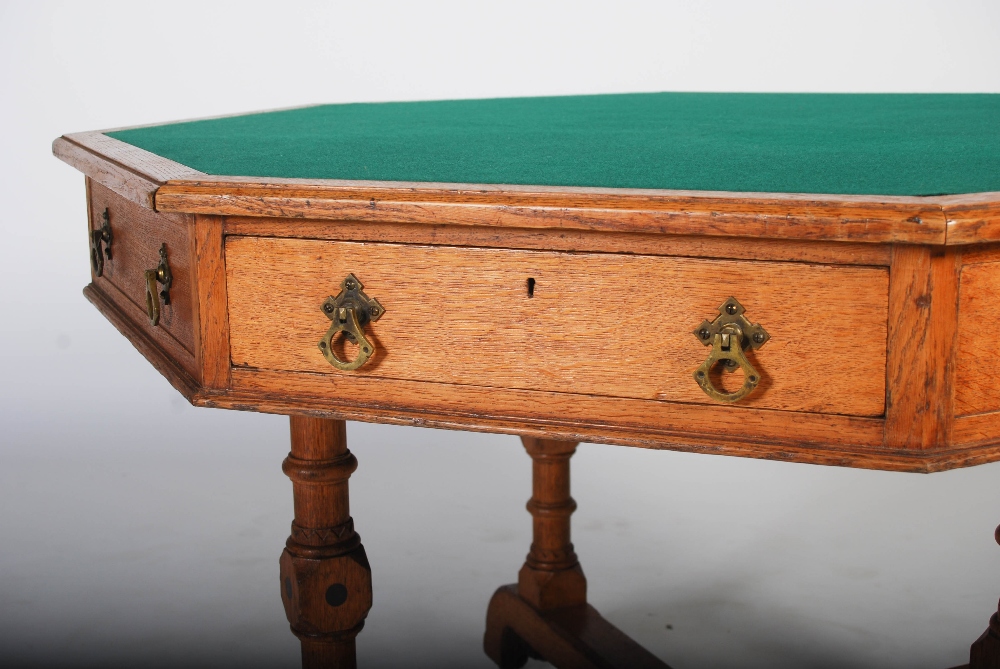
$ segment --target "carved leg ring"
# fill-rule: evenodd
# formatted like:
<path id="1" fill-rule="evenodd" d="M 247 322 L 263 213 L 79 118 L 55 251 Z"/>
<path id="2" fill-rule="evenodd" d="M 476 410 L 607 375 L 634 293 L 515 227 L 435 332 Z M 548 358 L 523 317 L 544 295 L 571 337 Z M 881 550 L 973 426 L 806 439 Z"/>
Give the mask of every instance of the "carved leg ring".
<path id="1" fill-rule="evenodd" d="M 372 583 L 369 563 L 349 511 L 348 479 L 357 467 L 357 461 L 347 448 L 345 421 L 291 416 L 291 452 L 282 465 L 283 471 L 293 482 L 294 516 L 289 537 L 279 562 L 282 600 L 292 631 L 301 641 L 303 669 L 352 668 L 356 665 L 355 640 L 372 605 Z"/>
<path id="2" fill-rule="evenodd" d="M 992 615 L 988 628 L 972 646 L 970 652 L 970 669 L 1000 669 L 1000 604 L 997 611 Z M 1000 545 L 1000 525 L 995 532 L 995 539 Z"/>

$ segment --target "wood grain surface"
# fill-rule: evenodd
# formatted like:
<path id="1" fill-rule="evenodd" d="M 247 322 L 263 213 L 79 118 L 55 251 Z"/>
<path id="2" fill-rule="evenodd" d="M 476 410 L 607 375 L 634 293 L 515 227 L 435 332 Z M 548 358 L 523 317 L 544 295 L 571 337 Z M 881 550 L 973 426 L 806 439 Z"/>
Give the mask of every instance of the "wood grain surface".
<path id="1" fill-rule="evenodd" d="M 167 331 L 182 344 L 187 352 L 193 355 L 195 351 L 195 339 L 191 249 L 192 217 L 173 214 L 160 214 L 139 206 L 97 183 L 91 183 L 91 220 L 98 224 L 105 209 L 109 211 L 109 219 L 113 234 L 112 259 L 105 262 L 103 276 L 91 278 L 96 284 L 110 283 L 129 299 L 142 314 L 146 315 L 146 287 L 144 271 L 158 267 L 160 245 L 166 242 L 168 253 L 168 261 L 173 277 L 169 305 L 162 305 L 159 325 L 155 328 L 146 323 L 147 327 Z"/>
<path id="2" fill-rule="evenodd" d="M 223 217 L 226 235 L 358 241 L 547 250 L 583 251 L 688 257 L 790 261 L 850 265 L 890 266 L 891 245 L 839 242 L 814 242 L 795 240 L 706 236 L 702 235 L 666 235 L 565 229 L 555 232 L 532 228 L 501 228 L 485 226 L 458 226 L 442 224 L 408 224 L 349 221 L 237 217 Z"/>
<path id="3" fill-rule="evenodd" d="M 647 436 L 650 447 L 657 447 L 654 442 L 699 435 L 711 436 L 718 444 L 730 439 L 745 443 L 755 443 L 882 447 L 883 419 L 825 414 L 809 414 L 734 406 L 665 403 L 661 401 L 596 396 L 578 393 L 506 389 L 358 376 L 353 382 L 332 383 L 329 374 L 269 371 L 234 367 L 232 388 L 235 393 L 294 400 L 304 411 L 336 406 L 372 412 L 380 418 L 393 411 L 428 416 L 440 415 L 474 421 L 499 421 L 506 428 L 500 431 L 518 434 L 520 425 L 524 434 L 571 441 L 614 441 L 596 435 L 601 432 L 611 435 L 634 430 Z M 529 426 L 553 428 L 552 433 L 529 431 Z M 587 439 L 572 436 L 586 432 Z"/>
<path id="4" fill-rule="evenodd" d="M 222 218 L 217 217 L 194 216 L 191 265 L 197 269 L 193 274 L 194 286 L 194 298 L 198 307 L 194 312 L 196 324 L 195 329 L 198 334 L 196 341 L 196 355 L 203 385 L 208 388 L 225 388 L 229 387 L 231 366 L 229 348 L 228 303 L 226 288 L 225 261 Z"/>
<path id="5" fill-rule="evenodd" d="M 1000 303 L 1000 261 L 967 265 L 962 268 L 959 310 L 958 333 L 958 358 L 955 401 L 957 414 L 962 415 L 975 414 L 1000 410 L 1000 385 L 996 381 L 996 362 L 1000 353 L 1000 318 L 997 314 L 997 307 Z"/>
<path id="6" fill-rule="evenodd" d="M 168 180 L 200 177 L 202 173 L 98 132 L 85 132 L 66 135 L 54 140 L 52 148 L 54 155 L 79 170 L 98 183 L 140 206 L 153 209 L 156 190 Z"/>
<path id="7" fill-rule="evenodd" d="M 891 448 L 939 448 L 951 445 L 954 412 L 955 368 L 957 345 L 958 287 L 961 257 L 957 251 L 900 245 L 894 247 L 890 286 L 888 356 L 886 371 L 887 388 L 885 444 Z"/>
<path id="8" fill-rule="evenodd" d="M 990 411 L 990 412 L 956 416 L 954 420 L 953 433 L 953 442 L 955 446 L 967 448 L 971 447 L 988 446 L 992 444 L 1000 444 L 1000 438 L 996 435 L 1000 434 L 1000 411 Z"/>
<path id="9" fill-rule="evenodd" d="M 969 265 L 983 263 L 996 262 L 1000 262 L 1000 243 L 992 242 L 963 247 L 961 250 L 962 254 L 962 262 L 963 268 Z"/>
<path id="10" fill-rule="evenodd" d="M 160 185 L 118 164 L 92 152 L 76 143 L 60 137 L 53 142 L 52 151 L 55 156 L 77 169 L 95 182 L 111 190 L 132 202 L 148 209 L 153 209 L 155 194 Z"/>
<path id="11" fill-rule="evenodd" d="M 918 198 L 865 198 L 842 196 L 798 196 L 787 194 L 740 194 L 674 191 L 631 191 L 623 189 L 582 189 L 495 187 L 472 185 L 403 184 L 392 183 L 204 178 L 200 180 L 170 181 L 157 191 L 155 202 L 157 210 L 204 214 L 350 220 L 377 222 L 466 225 L 529 228 L 583 229 L 670 234 L 824 240 L 876 243 L 895 242 L 945 244 L 945 220 L 941 207 Z"/>
<path id="12" fill-rule="evenodd" d="M 175 338 L 165 330 L 150 327 L 144 307 L 141 311 L 128 297 L 107 281 L 99 284 L 92 283 L 84 289 L 84 294 L 119 331 L 126 336 L 139 351 L 182 394 L 188 397 L 202 389 L 197 379 L 198 369 L 194 356 Z"/>
<path id="13" fill-rule="evenodd" d="M 953 202 L 950 198 L 942 204 L 947 223 L 947 243 L 955 245 L 969 245 L 1000 241 L 1000 193 L 981 193 L 955 197 Z"/>
<path id="14" fill-rule="evenodd" d="M 352 384 L 358 378 L 372 377 L 704 404 L 712 403 L 691 377 L 710 352 L 691 333 L 705 318 L 714 319 L 722 302 L 732 294 L 744 304 L 752 321 L 762 323 L 772 339 L 752 355 L 763 380 L 758 390 L 743 402 L 747 406 L 876 417 L 884 411 L 885 336 L 888 282 L 886 269 L 599 254 L 571 254 L 529 251 L 229 237 L 226 248 L 233 364 L 260 369 L 305 371 L 328 375 L 332 385 Z M 386 309 L 386 315 L 370 329 L 378 351 L 374 360 L 353 374 L 338 372 L 326 362 L 316 345 L 330 324 L 319 305 L 353 271 Z M 527 279 L 534 279 L 533 297 L 528 295 Z"/>

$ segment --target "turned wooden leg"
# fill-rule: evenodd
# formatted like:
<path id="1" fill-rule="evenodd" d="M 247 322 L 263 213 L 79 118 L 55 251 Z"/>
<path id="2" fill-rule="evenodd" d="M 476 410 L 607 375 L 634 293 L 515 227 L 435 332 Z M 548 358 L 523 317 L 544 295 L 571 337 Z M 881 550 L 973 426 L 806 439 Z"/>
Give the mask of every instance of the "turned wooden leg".
<path id="1" fill-rule="evenodd" d="M 586 603 L 586 580 L 570 539 L 570 517 L 577 505 L 570 495 L 570 459 L 578 446 L 576 442 L 555 441 L 524 437 L 522 441 L 532 460 L 533 493 L 527 505 L 533 521 L 533 540 L 525 563 L 518 574 L 518 594 L 539 611 L 544 611 Z"/>
<path id="2" fill-rule="evenodd" d="M 972 646 L 970 652 L 970 669 L 1000 669 L 1000 604 L 997 611 L 992 615 L 988 628 Z M 1000 545 L 1000 525 L 995 532 L 995 539 Z"/>
<path id="3" fill-rule="evenodd" d="M 616 667 L 638 669 L 670 669 L 608 622 L 586 602 L 586 580 L 570 540 L 570 517 L 577 505 L 570 495 L 570 459 L 576 450 L 577 443 L 522 437 L 522 442 L 532 459 L 533 492 L 527 506 L 533 520 L 533 540 L 525 563 L 519 572 L 517 584 L 498 588 L 488 607 L 484 649 L 487 655 L 503 669 L 515 669 L 524 665 L 529 656 L 545 660 L 561 669 L 610 669 Z"/>
<path id="4" fill-rule="evenodd" d="M 293 481 L 294 515 L 289 539 L 279 561 L 282 602 L 293 633 L 301 640 L 303 669 L 356 667 L 355 639 L 373 602 L 370 566 L 349 512 L 348 479 L 357 467 L 357 461 L 347 448 L 345 421 L 291 416 L 291 452 L 282 465 L 283 471 Z"/>

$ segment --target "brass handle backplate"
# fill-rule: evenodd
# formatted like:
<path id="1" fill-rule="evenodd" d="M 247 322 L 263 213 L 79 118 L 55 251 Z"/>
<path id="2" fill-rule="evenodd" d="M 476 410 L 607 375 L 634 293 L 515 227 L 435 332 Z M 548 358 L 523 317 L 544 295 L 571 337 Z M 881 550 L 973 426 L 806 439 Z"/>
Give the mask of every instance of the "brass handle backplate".
<path id="1" fill-rule="evenodd" d="M 102 225 L 99 229 L 91 230 L 90 246 L 92 266 L 95 276 L 100 277 L 103 275 L 105 256 L 108 260 L 112 260 L 112 252 L 113 234 L 110 226 L 109 213 L 107 207 L 102 214 Z"/>
<path id="2" fill-rule="evenodd" d="M 162 243 L 159 253 L 160 261 L 156 269 L 145 270 L 147 316 L 148 316 L 151 326 L 158 326 L 161 313 L 161 305 L 170 305 L 170 291 L 172 283 L 172 274 L 168 263 L 166 243 Z M 158 284 L 162 285 L 161 289 Z"/>
<path id="3" fill-rule="evenodd" d="M 364 326 L 379 319 L 384 313 L 384 309 L 378 300 L 368 297 L 363 291 L 363 285 L 352 272 L 341 282 L 341 292 L 335 297 L 330 295 L 322 304 L 321 309 L 332 322 L 331 326 L 318 345 L 326 360 L 337 369 L 344 371 L 356 370 L 375 356 L 375 345 L 365 337 Z M 358 353 L 353 361 L 340 360 L 334 351 L 334 338 L 341 332 L 346 339 L 358 346 Z"/>
<path id="4" fill-rule="evenodd" d="M 729 297 L 719 308 L 719 315 L 712 322 L 706 320 L 692 332 L 702 344 L 713 346 L 708 358 L 694 373 L 695 380 L 705 393 L 714 400 L 729 403 L 737 402 L 751 393 L 759 385 L 760 375 L 746 357 L 744 351 L 749 348 L 758 350 L 771 336 L 758 324 L 753 324 L 744 316 L 745 308 L 733 297 Z M 717 363 L 722 363 L 724 372 L 733 372 L 738 368 L 742 369 L 744 376 L 743 386 L 737 391 L 729 393 L 718 390 L 711 381 L 710 372 Z"/>

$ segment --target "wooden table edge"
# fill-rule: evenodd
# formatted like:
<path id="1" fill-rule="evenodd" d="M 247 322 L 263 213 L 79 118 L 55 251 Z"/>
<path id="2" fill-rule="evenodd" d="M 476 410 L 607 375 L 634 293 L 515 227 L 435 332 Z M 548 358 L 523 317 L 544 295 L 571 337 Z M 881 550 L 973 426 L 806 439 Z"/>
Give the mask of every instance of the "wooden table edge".
<path id="1" fill-rule="evenodd" d="M 98 132 L 67 134 L 53 141 L 53 154 L 130 201 L 158 211 L 195 214 L 420 223 L 447 221 L 456 225 L 628 231 L 662 235 L 693 235 L 878 243 L 900 243 L 934 245 L 962 245 L 1000 241 L 1000 192 L 925 197 L 595 188 L 482 184 L 457 184 L 273 178 L 208 175 Z"/>

